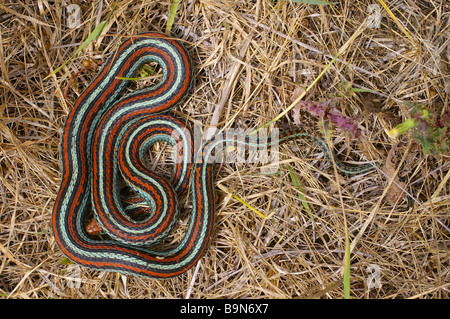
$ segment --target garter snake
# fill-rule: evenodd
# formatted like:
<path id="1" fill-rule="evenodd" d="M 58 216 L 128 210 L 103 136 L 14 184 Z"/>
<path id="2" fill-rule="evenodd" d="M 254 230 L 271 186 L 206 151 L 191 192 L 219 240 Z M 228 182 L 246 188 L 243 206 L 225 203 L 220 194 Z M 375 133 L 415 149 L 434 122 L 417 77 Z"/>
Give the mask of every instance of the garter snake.
<path id="1" fill-rule="evenodd" d="M 160 33 L 145 33 L 124 41 L 115 54 L 111 55 L 93 81 L 78 98 L 68 115 L 61 138 L 61 160 L 62 180 L 52 214 L 52 226 L 57 244 L 67 257 L 77 263 L 90 268 L 120 272 L 155 278 L 164 278 L 179 275 L 194 265 L 202 255 L 207 247 L 214 223 L 214 193 L 213 170 L 216 153 L 230 143 L 238 147 L 258 147 L 262 143 L 257 136 L 229 137 L 219 134 L 205 143 L 194 161 L 192 137 L 182 122 L 165 113 L 184 101 L 193 84 L 193 68 L 188 52 L 178 41 Z M 145 165 L 143 156 L 152 144 L 161 141 L 168 141 L 177 150 L 173 178 L 168 181 L 151 172 Z M 178 196 L 187 190 L 189 184 L 191 189 L 193 207 L 186 232 L 182 240 L 174 247 L 164 251 L 152 250 L 152 246 L 168 236 L 174 226 L 178 213 Z M 131 78 L 141 65 L 155 61 L 163 71 L 163 79 L 154 86 L 123 94 L 127 82 L 118 78 Z M 141 220 L 137 220 L 124 213 L 124 205 L 121 201 L 119 181 L 121 177 L 150 206 L 152 213 Z M 333 155 L 322 139 L 309 136 L 300 129 L 281 132 L 279 143 L 296 138 L 306 138 L 320 145 L 329 161 Z M 85 220 L 89 211 L 94 211 L 96 221 L 108 235 L 106 239 L 92 237 L 85 230 Z M 367 171 L 371 166 L 348 167 L 334 158 L 338 169 L 349 174 Z"/>

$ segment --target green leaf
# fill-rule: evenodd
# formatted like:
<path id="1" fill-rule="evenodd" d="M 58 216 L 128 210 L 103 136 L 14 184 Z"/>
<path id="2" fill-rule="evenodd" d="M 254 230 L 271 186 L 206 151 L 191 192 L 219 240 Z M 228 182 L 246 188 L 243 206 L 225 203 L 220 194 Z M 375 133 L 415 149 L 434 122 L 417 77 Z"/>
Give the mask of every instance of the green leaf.
<path id="1" fill-rule="evenodd" d="M 331 5 L 338 4 L 338 2 L 332 2 L 316 0 L 287 0 L 289 1 L 297 3 L 309 4 L 316 5 L 328 5 L 333 4 Z"/>

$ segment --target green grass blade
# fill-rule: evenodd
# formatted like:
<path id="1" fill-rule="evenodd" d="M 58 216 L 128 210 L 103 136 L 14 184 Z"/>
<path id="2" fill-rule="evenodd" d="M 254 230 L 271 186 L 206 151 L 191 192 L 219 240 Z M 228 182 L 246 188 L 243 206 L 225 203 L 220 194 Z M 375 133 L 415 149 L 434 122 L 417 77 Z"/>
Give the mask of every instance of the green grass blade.
<path id="1" fill-rule="evenodd" d="M 366 93 L 374 93 L 378 91 L 378 90 L 371 89 L 357 88 L 351 88 L 350 90 L 351 92 Z"/>
<path id="2" fill-rule="evenodd" d="M 167 23 L 167 33 L 170 33 L 175 19 L 176 12 L 177 12 L 180 1 L 181 0 L 174 0 L 171 7 L 168 20 Z"/>
<path id="3" fill-rule="evenodd" d="M 218 185 L 218 188 L 230 195 L 242 204 L 249 208 L 263 218 L 266 218 L 266 216 L 255 208 L 249 204 L 239 197 L 231 193 L 227 188 L 222 185 Z"/>
<path id="4" fill-rule="evenodd" d="M 345 258 L 344 256 L 345 261 L 345 265 L 343 278 L 344 294 L 344 298 L 346 299 L 350 299 L 350 242 L 348 236 L 348 234 L 346 234 L 346 241 Z"/>
<path id="5" fill-rule="evenodd" d="M 59 67 L 51 73 L 55 74 L 58 72 L 66 65 L 80 52 L 92 41 L 100 35 L 111 16 L 115 10 L 118 4 L 118 0 L 114 5 L 111 11 L 108 15 L 106 19 L 100 23 L 99 24 L 89 35 L 87 38 L 80 46 L 70 58 Z"/>
<path id="6" fill-rule="evenodd" d="M 292 182 L 298 191 L 298 195 L 301 202 L 307 213 L 313 224 L 315 224 L 314 216 L 312 215 L 311 210 L 305 196 L 302 194 L 304 193 L 302 189 L 300 181 L 298 177 L 295 173 L 291 166 L 288 166 L 289 173 L 291 178 Z"/>

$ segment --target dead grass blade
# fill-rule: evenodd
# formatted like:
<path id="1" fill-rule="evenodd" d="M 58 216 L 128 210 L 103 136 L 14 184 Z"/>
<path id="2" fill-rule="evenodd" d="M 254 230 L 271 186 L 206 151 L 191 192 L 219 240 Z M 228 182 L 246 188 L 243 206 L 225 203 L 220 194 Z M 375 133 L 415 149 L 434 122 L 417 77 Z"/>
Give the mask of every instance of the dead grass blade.
<path id="1" fill-rule="evenodd" d="M 407 133 L 394 138 L 388 132 L 412 116 L 412 104 L 425 107 L 436 125 L 444 124 L 450 99 L 450 52 L 448 4 L 444 1 L 378 1 L 382 18 L 378 28 L 364 24 L 374 0 L 341 1 L 334 5 L 319 6 L 280 1 L 134 1 L 130 0 L 58 1 L 4 0 L 0 8 L 0 298 L 68 299 L 223 298 L 237 299 L 312 298 L 448 299 L 450 295 L 449 237 L 450 177 L 448 155 L 424 155 L 420 144 Z M 185 43 L 195 63 L 196 84 L 191 97 L 173 113 L 188 124 L 217 129 L 237 128 L 247 131 L 298 125 L 314 136 L 321 128 L 314 116 L 301 107 L 293 117 L 289 112 L 298 100 L 320 103 L 333 99 L 335 109 L 353 121 L 361 135 L 360 143 L 337 129 L 329 131 L 329 141 L 342 161 L 357 166 L 364 157 L 375 163 L 392 162 L 387 173 L 381 164 L 375 172 L 354 176 L 338 175 L 316 145 L 300 141 L 292 141 L 280 146 L 278 166 L 289 167 L 272 174 L 261 174 L 260 163 L 223 163 L 215 167 L 216 211 L 214 236 L 201 262 L 181 276 L 161 281 L 120 274 L 89 270 L 66 262 L 51 233 L 52 209 L 61 179 L 59 156 L 60 137 L 70 107 L 98 72 L 96 67 L 85 69 L 81 62 L 86 59 L 96 65 L 106 60 L 121 43 L 121 38 L 146 31 L 170 32 Z M 173 166 L 170 148 L 159 142 L 148 153 L 150 168 L 167 177 L 171 175 Z M 181 240 L 186 231 L 192 205 L 190 195 L 180 199 L 180 219 L 174 231 L 163 244 L 168 245 Z M 69 26 L 65 4 L 69 3 L 80 7 L 82 24 Z M 372 287 L 370 281 L 373 269 L 379 269 L 380 286 Z M 139 89 L 152 81 L 146 79 L 131 83 L 129 90 Z M 76 53 L 57 74 L 47 76 Z M 398 192 L 390 201 L 386 198 L 393 188 Z M 108 21 L 101 32 L 93 27 Z M 395 144 L 398 148 L 395 156 L 388 157 Z M 93 40 L 80 51 L 80 45 L 88 39 Z"/>

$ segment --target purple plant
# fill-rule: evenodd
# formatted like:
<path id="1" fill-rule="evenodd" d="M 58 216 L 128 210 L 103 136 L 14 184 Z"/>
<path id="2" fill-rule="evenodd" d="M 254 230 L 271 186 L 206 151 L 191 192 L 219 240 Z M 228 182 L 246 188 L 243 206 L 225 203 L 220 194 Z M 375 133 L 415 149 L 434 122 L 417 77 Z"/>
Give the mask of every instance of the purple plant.
<path id="1" fill-rule="evenodd" d="M 332 104 L 333 100 L 330 99 L 323 102 L 317 103 L 310 101 L 300 101 L 299 103 L 300 107 L 312 115 L 322 120 L 327 120 L 336 125 L 336 127 L 342 130 L 349 132 L 357 139 L 361 136 L 361 131 L 358 127 L 353 118 L 344 115 Z"/>

